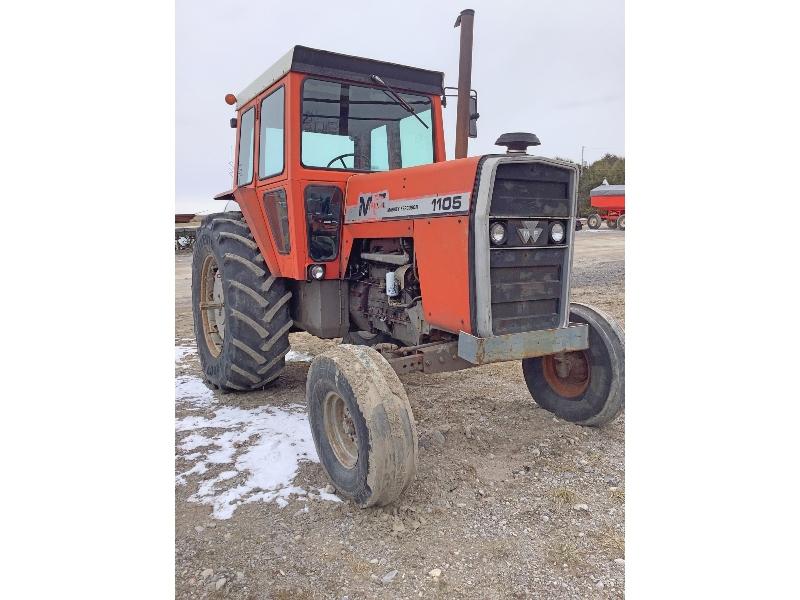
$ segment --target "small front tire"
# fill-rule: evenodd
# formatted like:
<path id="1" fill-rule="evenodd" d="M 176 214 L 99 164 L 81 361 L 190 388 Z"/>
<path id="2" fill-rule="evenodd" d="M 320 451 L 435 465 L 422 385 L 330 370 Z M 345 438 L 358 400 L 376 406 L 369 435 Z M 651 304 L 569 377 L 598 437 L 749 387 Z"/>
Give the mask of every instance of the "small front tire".
<path id="1" fill-rule="evenodd" d="M 595 229 L 593 230 L 599 229 L 602 223 L 602 219 L 601 219 L 600 215 L 595 213 L 590 215 L 587 219 L 587 226 L 591 229 Z"/>
<path id="2" fill-rule="evenodd" d="M 317 356 L 312 363 L 307 376 L 306 395 L 311 431 L 321 464 L 338 492 L 362 508 L 385 505 L 394 501 L 409 487 L 415 476 L 417 467 L 418 437 L 410 404 L 402 384 L 387 360 L 371 347 L 341 344 Z"/>
<path id="3" fill-rule="evenodd" d="M 586 350 L 523 360 L 522 364 L 524 377 L 530 393 L 538 405 L 567 421 L 589 426 L 601 426 L 615 419 L 624 407 L 624 373 L 625 367 L 624 344 L 624 331 L 612 318 L 589 306 L 576 303 L 571 303 L 570 322 L 589 324 L 589 346 Z"/>

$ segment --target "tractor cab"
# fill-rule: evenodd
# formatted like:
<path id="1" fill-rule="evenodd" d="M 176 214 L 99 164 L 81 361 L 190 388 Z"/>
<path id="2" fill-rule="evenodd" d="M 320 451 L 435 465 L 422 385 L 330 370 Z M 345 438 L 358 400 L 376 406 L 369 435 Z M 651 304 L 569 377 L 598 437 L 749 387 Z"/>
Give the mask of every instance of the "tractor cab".
<path id="1" fill-rule="evenodd" d="M 256 222 L 260 233 L 273 239 L 275 249 L 265 257 L 283 276 L 306 280 L 309 265 L 325 263 L 325 278 L 339 277 L 340 269 L 333 262 L 339 257 L 340 231 L 347 180 L 355 174 L 380 173 L 445 161 L 442 119 L 443 73 L 303 47 L 297 45 L 237 95 L 226 95 L 226 102 L 236 105 L 237 117 L 230 121 L 237 131 L 234 189 L 215 198 L 236 200 L 246 217 Z M 264 215 L 253 214 L 253 207 L 263 207 Z"/>

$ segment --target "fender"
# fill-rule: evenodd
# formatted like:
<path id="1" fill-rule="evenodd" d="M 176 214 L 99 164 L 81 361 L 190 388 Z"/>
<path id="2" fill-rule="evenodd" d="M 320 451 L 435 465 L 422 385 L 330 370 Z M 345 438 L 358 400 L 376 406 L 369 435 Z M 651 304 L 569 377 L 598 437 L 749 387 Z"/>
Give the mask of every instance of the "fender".
<path id="1" fill-rule="evenodd" d="M 232 194 L 235 200 L 239 205 L 262 255 L 270 272 L 274 274 L 281 272 L 276 258 L 274 241 L 262 209 L 258 200 L 258 193 L 255 188 L 243 186 L 236 189 Z"/>

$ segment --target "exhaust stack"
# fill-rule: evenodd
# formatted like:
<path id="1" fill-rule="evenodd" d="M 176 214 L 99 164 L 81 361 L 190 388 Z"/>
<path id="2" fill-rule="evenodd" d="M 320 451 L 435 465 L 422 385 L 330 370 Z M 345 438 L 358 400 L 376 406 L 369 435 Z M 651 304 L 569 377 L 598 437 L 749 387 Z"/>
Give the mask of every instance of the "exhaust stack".
<path id="1" fill-rule="evenodd" d="M 474 9 L 466 9 L 461 11 L 453 27 L 461 27 L 460 36 L 460 45 L 456 131 L 455 154 L 456 159 L 467 157 L 468 149 L 468 138 L 470 122 L 470 99 L 473 39 Z"/>

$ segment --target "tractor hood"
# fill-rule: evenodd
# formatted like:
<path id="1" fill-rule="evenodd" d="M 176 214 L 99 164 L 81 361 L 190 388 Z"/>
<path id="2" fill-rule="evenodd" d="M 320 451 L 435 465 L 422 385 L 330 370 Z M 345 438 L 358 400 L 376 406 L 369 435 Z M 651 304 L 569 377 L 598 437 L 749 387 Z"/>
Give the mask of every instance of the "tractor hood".
<path id="1" fill-rule="evenodd" d="M 402 219 L 411 219 L 468 214 L 475 185 L 477 170 L 481 157 L 469 157 L 461 159 L 420 166 L 375 173 L 354 175 L 347 182 L 345 202 L 345 224 Z"/>

